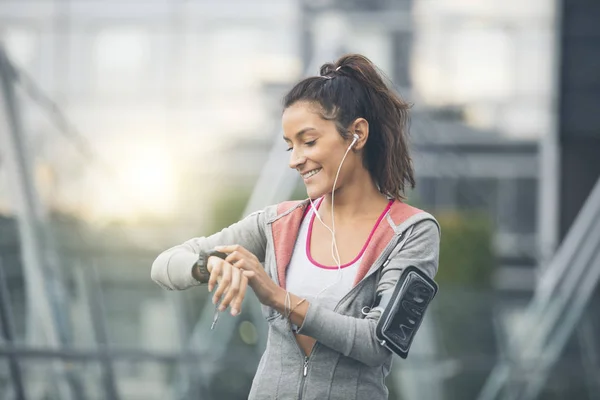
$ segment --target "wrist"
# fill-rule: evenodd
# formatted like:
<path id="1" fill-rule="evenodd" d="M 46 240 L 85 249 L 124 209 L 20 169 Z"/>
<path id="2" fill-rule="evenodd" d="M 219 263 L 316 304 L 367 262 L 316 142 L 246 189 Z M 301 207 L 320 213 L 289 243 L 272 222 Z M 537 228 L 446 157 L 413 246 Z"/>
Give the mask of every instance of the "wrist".
<path id="1" fill-rule="evenodd" d="M 274 288 L 270 297 L 268 300 L 268 304 L 267 305 L 272 308 L 278 310 L 283 309 L 284 306 L 285 296 L 286 291 L 282 288 L 279 286 L 274 284 Z"/>
<path id="2" fill-rule="evenodd" d="M 193 264 L 191 272 L 193 278 L 202 284 L 207 284 L 210 278 L 210 272 L 208 268 L 208 259 L 213 256 L 225 259 L 227 255 L 221 252 L 215 251 L 207 252 L 200 252 L 199 256 L 195 263 Z"/>

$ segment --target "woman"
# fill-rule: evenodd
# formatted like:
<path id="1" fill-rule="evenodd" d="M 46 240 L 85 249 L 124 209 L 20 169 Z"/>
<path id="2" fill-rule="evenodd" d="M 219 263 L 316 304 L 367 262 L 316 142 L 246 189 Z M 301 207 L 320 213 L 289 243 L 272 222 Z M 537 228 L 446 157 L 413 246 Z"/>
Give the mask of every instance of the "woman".
<path id="1" fill-rule="evenodd" d="M 262 357 L 249 395 L 249 399 L 387 399 L 389 393 L 383 381 L 391 369 L 392 353 L 377 340 L 375 330 L 383 305 L 376 303 L 382 294 L 393 289 L 403 269 L 412 264 L 433 278 L 437 270 L 440 234 L 439 227 L 432 215 L 402 203 L 405 186 L 414 187 L 413 170 L 407 144 L 408 106 L 388 88 L 372 63 L 361 55 L 346 55 L 333 64 L 322 65 L 320 76 L 303 79 L 285 96 L 282 120 L 284 135 L 290 154 L 289 166 L 301 173 L 309 199 L 298 202 L 288 202 L 268 207 L 209 237 L 195 238 L 160 254 L 152 266 L 152 279 L 167 288 L 180 290 L 207 282 L 209 292 L 220 282 L 212 300 L 223 310 L 230 306 L 232 315 L 238 314 L 248 284 L 261 302 L 269 328 L 266 350 Z M 214 249 L 222 252 L 221 258 L 209 255 Z"/>

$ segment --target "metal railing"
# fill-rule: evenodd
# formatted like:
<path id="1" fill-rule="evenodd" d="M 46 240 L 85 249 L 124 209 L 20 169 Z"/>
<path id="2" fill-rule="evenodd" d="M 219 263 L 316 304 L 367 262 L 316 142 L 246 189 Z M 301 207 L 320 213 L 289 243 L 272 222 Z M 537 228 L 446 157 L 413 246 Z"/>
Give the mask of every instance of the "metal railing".
<path id="1" fill-rule="evenodd" d="M 509 343 L 510 358 L 499 361 L 492 371 L 479 396 L 479 400 L 507 399 L 516 400 L 532 400 L 538 397 L 547 379 L 552 367 L 556 363 L 582 316 L 583 312 L 600 280 L 600 178 L 593 189 L 559 249 L 548 267 L 543 269 L 532 300 L 526 310 L 522 325 L 517 327 Z"/>

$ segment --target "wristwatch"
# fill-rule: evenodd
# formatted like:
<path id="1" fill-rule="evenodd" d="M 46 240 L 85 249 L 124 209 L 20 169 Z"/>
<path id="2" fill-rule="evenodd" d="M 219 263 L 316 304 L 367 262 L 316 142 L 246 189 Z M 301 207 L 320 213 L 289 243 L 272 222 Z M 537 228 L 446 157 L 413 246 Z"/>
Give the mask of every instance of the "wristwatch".
<path id="1" fill-rule="evenodd" d="M 227 257 L 227 254 L 218 251 L 204 252 L 201 251 L 197 260 L 192 267 L 192 277 L 202 284 L 208 283 L 210 277 L 210 273 L 207 266 L 208 260 L 211 256 L 215 256 L 224 259 Z"/>

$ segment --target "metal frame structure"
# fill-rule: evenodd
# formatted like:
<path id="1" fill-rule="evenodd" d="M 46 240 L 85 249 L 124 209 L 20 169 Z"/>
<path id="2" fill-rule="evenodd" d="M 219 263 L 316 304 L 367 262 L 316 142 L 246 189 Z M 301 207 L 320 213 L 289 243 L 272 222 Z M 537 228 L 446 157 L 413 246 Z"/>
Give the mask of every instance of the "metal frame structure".
<path id="1" fill-rule="evenodd" d="M 23 128 L 15 92 L 16 71 L 8 58 L 4 48 L 0 45 L 0 81 L 2 93 L 2 107 L 0 107 L 0 121 L 5 126 L 0 131 L 5 133 L 3 139 L 8 169 L 14 188 L 16 199 L 22 258 L 24 262 L 25 285 L 28 308 L 27 335 L 29 344 L 34 345 L 43 343 L 51 348 L 58 349 L 70 340 L 70 329 L 66 315 L 64 288 L 59 268 L 57 264 L 58 258 L 53 246 L 45 221 L 45 214 L 34 185 L 32 169 L 29 163 L 28 150 L 23 137 Z M 65 377 L 69 383 L 68 387 L 60 377 L 55 381 L 62 398 L 67 400 L 80 393 L 80 386 L 75 376 L 67 371 L 62 362 L 58 361 L 54 363 L 54 371 L 58 376 Z M 17 388 L 17 393 L 22 393 L 21 388 Z"/>
<path id="2" fill-rule="evenodd" d="M 600 213 L 600 178 L 595 186 L 566 237 L 549 266 L 542 272 L 533 298 L 525 312 L 524 325 L 516 328 L 509 346 L 510 358 L 497 363 L 480 394 L 479 400 L 503 399 L 508 400 L 534 400 L 539 396 L 552 367 L 557 361 L 581 318 L 600 279 Z"/>

